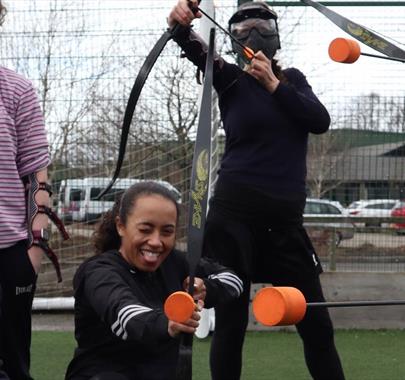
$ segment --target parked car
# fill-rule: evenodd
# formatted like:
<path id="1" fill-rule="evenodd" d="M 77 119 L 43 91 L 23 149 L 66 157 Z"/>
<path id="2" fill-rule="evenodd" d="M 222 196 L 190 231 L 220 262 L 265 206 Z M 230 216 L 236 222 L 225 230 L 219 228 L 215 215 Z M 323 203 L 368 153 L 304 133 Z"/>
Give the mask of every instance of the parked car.
<path id="1" fill-rule="evenodd" d="M 396 229 L 398 234 L 405 234 L 405 202 L 403 201 L 401 202 L 391 210 L 391 216 L 396 217 L 403 217 L 404 219 L 404 223 L 395 223 L 391 226 Z"/>
<path id="2" fill-rule="evenodd" d="M 380 217 L 390 217 L 393 209 L 400 204 L 400 200 L 390 199 L 373 199 L 371 200 L 361 200 L 351 203 L 348 207 L 349 214 L 352 216 L 376 218 Z M 365 223 L 365 227 L 380 227 L 382 223 L 377 220 L 371 220 Z"/>
<path id="3" fill-rule="evenodd" d="M 316 240 L 325 239 L 325 233 L 334 233 L 334 237 L 336 246 L 340 244 L 342 240 L 354 238 L 354 224 L 344 220 L 344 219 L 348 214 L 346 210 L 339 202 L 323 199 L 307 198 L 304 210 L 304 226 L 306 227 L 311 238 Z M 336 221 L 330 222 L 305 222 L 305 217 L 309 216 L 326 217 L 332 217 L 336 218 Z"/>
<path id="4" fill-rule="evenodd" d="M 102 199 L 96 199 L 100 193 L 110 182 L 110 178 L 100 178 L 91 177 L 87 178 L 62 180 L 60 186 L 57 213 L 62 220 L 76 222 L 96 222 L 100 216 L 112 207 L 116 199 L 131 185 L 144 180 L 138 179 L 130 179 L 124 178 L 118 179 L 109 191 L 105 195 Z M 168 188 L 176 198 L 179 203 L 181 203 L 181 194 L 176 188 L 166 181 L 154 180 L 156 182 Z"/>

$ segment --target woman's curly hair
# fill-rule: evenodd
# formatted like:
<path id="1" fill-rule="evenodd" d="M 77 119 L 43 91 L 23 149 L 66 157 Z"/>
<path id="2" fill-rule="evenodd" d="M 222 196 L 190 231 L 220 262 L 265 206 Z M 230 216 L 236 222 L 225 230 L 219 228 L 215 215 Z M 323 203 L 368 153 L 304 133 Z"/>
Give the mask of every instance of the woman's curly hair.
<path id="1" fill-rule="evenodd" d="M 7 12 L 7 10 L 2 1 L 0 0 L 0 27 L 3 23 Z"/>

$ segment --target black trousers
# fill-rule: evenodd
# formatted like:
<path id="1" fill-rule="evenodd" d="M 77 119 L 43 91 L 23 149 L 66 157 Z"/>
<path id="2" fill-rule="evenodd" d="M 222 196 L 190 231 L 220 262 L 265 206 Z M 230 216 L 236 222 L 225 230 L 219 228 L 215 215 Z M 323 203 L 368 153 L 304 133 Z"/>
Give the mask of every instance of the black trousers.
<path id="1" fill-rule="evenodd" d="M 240 298 L 229 304 L 216 306 L 216 320 L 210 355 L 210 365 L 213 380 L 240 380 L 242 364 L 242 350 L 249 313 L 250 283 L 270 283 L 276 286 L 291 286 L 300 289 L 308 302 L 322 302 L 324 298 L 319 278 L 322 269 L 315 251 L 302 223 L 302 213 L 306 199 L 276 199 L 260 189 L 246 188 L 219 180 L 210 207 L 205 228 L 204 245 L 204 254 L 235 270 L 244 281 L 244 291 Z M 313 308 L 308 310 L 304 318 L 296 327 L 303 342 L 306 364 L 314 380 L 344 380 L 343 370 L 335 347 L 333 327 L 327 308 Z M 271 364 L 271 358 L 262 358 Z"/>
<path id="2" fill-rule="evenodd" d="M 31 312 L 37 277 L 28 256 L 27 250 L 26 241 L 21 241 L 11 247 L 0 249 L 0 363 L 0 379 L 21 380 L 33 380 L 29 373 L 30 363 L 31 323 Z"/>
<path id="3" fill-rule="evenodd" d="M 249 307 L 250 281 L 245 279 L 244 284 L 244 292 L 241 297 L 230 304 L 220 306 L 215 309 L 216 315 L 215 330 L 213 336 L 210 355 L 210 361 L 212 380 L 218 380 L 224 379 L 231 380 L 239 380 L 241 375 L 242 361 L 242 350 L 246 328 L 248 323 Z M 343 380 L 344 376 L 339 357 L 335 347 L 333 328 L 327 308 L 312 308 L 307 310 L 305 317 L 296 327 L 303 342 L 305 360 L 309 371 L 315 380 Z M 322 291 L 318 278 L 304 284 L 291 278 L 272 282 L 276 286 L 293 286 L 300 289 L 304 294 L 308 302 L 323 301 Z M 278 365 L 272 362 L 271 358 L 261 358 L 268 361 L 269 365 Z"/>

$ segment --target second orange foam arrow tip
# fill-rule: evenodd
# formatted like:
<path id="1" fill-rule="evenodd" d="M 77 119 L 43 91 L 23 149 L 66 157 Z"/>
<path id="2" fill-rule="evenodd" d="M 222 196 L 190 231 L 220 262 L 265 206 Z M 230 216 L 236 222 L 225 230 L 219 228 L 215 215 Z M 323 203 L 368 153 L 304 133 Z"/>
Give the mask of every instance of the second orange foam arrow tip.
<path id="1" fill-rule="evenodd" d="M 267 287 L 259 290 L 255 296 L 253 303 L 253 314 L 258 321 L 264 325 L 269 326 L 282 326 L 295 324 L 301 321 L 305 314 L 307 306 L 305 298 L 301 291 L 293 287 Z"/>
<path id="2" fill-rule="evenodd" d="M 355 41 L 350 39 L 340 38 L 335 38 L 330 44 L 328 50 L 329 55 L 332 60 L 337 62 L 344 63 L 355 63 L 361 54 L 360 45 Z"/>

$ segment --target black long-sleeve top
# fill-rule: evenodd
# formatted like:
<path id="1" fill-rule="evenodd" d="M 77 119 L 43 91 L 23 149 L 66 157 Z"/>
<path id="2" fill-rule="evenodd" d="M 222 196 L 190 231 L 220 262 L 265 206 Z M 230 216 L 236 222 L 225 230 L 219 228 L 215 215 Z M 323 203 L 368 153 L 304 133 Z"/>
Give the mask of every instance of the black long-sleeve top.
<path id="1" fill-rule="evenodd" d="M 214 65 L 214 86 L 219 96 L 219 106 L 226 137 L 225 149 L 219 172 L 220 178 L 228 179 L 232 182 L 264 189 L 269 195 L 286 198 L 295 198 L 305 196 L 307 142 L 309 133 L 319 134 L 327 131 L 330 123 L 329 114 L 313 92 L 305 77 L 298 69 L 290 68 L 283 71 L 286 81 L 280 83 L 273 95 L 259 83 L 260 82 L 237 66 L 226 62 L 217 56 Z M 180 45 L 188 58 L 202 70 L 205 68 L 206 46 L 191 29 L 183 28 L 173 38 Z"/>
<path id="2" fill-rule="evenodd" d="M 174 249 L 155 273 L 140 272 L 124 260 L 118 251 L 109 251 L 85 261 L 79 268 L 74 278 L 75 306 L 75 335 L 78 345 L 73 358 L 67 370 L 66 379 L 73 380 L 88 379 L 98 373 L 110 371 L 122 374 L 131 379 L 144 380 L 174 380 L 180 340 L 171 337 L 168 333 L 168 320 L 163 311 L 163 305 L 166 299 L 171 293 L 183 289 L 182 285 L 189 272 L 185 254 Z M 217 304 L 239 296 L 242 291 L 242 284 L 239 278 L 231 271 L 213 262 L 203 259 L 197 269 L 197 276 L 203 278 L 207 291 L 205 306 L 212 307 Z"/>

